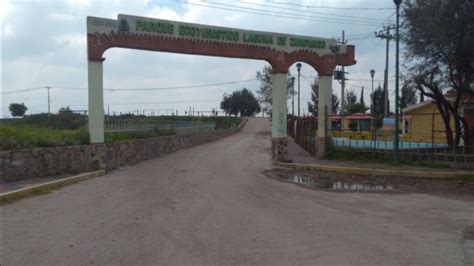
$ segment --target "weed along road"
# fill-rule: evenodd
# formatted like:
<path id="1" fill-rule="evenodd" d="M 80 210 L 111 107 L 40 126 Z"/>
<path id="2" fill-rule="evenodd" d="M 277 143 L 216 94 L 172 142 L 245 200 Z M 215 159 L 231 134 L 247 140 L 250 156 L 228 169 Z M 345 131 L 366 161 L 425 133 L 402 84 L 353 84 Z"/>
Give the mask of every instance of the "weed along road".
<path id="1" fill-rule="evenodd" d="M 104 176 L 78 183 L 47 194 L 25 199 L 2 206 L 2 265 L 415 265 L 471 265 L 474 261 L 474 245 L 472 240 L 463 238 L 463 232 L 474 223 L 474 205 L 472 201 L 452 199 L 424 194 L 408 193 L 341 193 L 308 189 L 268 178 L 262 172 L 271 167 L 270 143 L 270 125 L 267 119 L 250 119 L 240 133 L 214 142 L 183 150 L 109 173 Z"/>

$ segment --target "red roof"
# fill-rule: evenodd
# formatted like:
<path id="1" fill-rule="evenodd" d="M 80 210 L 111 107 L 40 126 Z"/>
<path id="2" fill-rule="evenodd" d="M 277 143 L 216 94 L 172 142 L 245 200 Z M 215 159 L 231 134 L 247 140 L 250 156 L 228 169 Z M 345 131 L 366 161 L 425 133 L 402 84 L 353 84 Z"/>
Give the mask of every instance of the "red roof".
<path id="1" fill-rule="evenodd" d="M 346 116 L 346 119 L 357 120 L 361 120 L 372 119 L 374 118 L 370 115 L 369 115 L 362 113 L 354 113 L 354 114 Z"/>

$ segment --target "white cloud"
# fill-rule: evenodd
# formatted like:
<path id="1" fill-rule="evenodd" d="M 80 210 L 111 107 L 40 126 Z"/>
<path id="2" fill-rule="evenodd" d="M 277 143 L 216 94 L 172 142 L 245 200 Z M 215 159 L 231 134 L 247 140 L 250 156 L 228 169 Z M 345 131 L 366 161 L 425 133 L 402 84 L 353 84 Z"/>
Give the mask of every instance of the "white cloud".
<path id="1" fill-rule="evenodd" d="M 80 18 L 72 14 L 62 13 L 52 13 L 48 16 L 52 19 L 62 21 L 68 21 L 80 19 Z"/>
<path id="2" fill-rule="evenodd" d="M 90 0 L 68 0 L 69 3 L 74 5 L 78 5 L 85 6 L 83 5 L 87 6 L 90 6 L 91 2 Z"/>
<path id="3" fill-rule="evenodd" d="M 3 22 L 4 17 L 5 18 L 12 12 L 13 8 L 13 7 L 9 0 L 4 0 L 0 1 L 0 18 Z"/>
<path id="4" fill-rule="evenodd" d="M 162 19 L 171 20 L 175 20 L 179 21 L 182 19 L 181 18 L 173 9 L 157 7 L 148 12 L 146 16 L 151 17 Z"/>
<path id="5" fill-rule="evenodd" d="M 7 38 L 13 36 L 14 34 L 13 26 L 10 24 L 4 24 L 2 29 L 3 31 L 2 37 L 5 38 Z"/>

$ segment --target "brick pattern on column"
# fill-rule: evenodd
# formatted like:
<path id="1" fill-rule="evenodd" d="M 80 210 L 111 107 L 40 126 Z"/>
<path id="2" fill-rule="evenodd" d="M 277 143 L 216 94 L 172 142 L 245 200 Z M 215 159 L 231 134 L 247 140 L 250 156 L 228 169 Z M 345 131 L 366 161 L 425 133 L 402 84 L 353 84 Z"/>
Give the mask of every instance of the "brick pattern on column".
<path id="1" fill-rule="evenodd" d="M 274 73 L 286 73 L 292 64 L 299 61 L 309 63 L 321 75 L 331 75 L 336 65 L 350 65 L 355 64 L 354 55 L 354 46 L 347 46 L 347 52 L 344 54 L 337 54 L 321 56 L 310 50 L 301 50 L 291 53 L 282 52 L 272 48 L 249 44 L 245 44 L 223 43 L 218 41 L 206 40 L 197 40 L 168 36 L 157 36 L 126 32 L 113 32 L 110 34 L 89 33 L 87 42 L 88 48 L 88 59 L 91 61 L 104 61 L 103 54 L 107 49 L 115 47 L 136 49 L 167 52 L 226 57 L 256 59 L 264 60 L 271 64 Z"/>
<path id="2" fill-rule="evenodd" d="M 316 144 L 315 150 L 315 154 L 314 156 L 319 159 L 324 159 L 325 154 L 326 155 L 329 148 L 331 144 L 331 138 L 329 137 L 318 137 L 317 136 L 315 146 Z"/>
<path id="3" fill-rule="evenodd" d="M 286 138 L 272 138 L 272 160 L 275 161 L 284 162 L 288 162 L 288 139 Z"/>

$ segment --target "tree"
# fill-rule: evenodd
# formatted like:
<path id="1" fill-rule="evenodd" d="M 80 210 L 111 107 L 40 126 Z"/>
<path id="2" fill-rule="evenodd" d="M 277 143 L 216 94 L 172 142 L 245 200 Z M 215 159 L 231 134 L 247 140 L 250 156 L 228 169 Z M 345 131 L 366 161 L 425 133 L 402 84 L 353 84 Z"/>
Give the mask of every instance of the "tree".
<path id="1" fill-rule="evenodd" d="M 365 113 L 369 108 L 365 105 L 363 101 L 361 102 L 357 102 L 357 97 L 354 91 L 349 89 L 346 93 L 346 102 L 344 114 L 346 115 L 350 115 L 356 113 Z M 363 100 L 363 92 L 361 92 L 361 100 Z"/>
<path id="2" fill-rule="evenodd" d="M 458 146 L 462 137 L 467 145 L 471 140 L 468 124 L 459 111 L 462 98 L 474 94 L 471 86 L 474 79 L 474 24 L 473 16 L 474 6 L 473 0 L 433 0 L 429 1 L 419 0 L 412 0 L 405 2 L 402 15 L 404 20 L 402 31 L 403 35 L 401 39 L 405 45 L 405 56 L 408 60 L 404 63 L 408 66 L 408 73 L 407 77 L 423 95 L 433 99 L 444 121 L 446 134 L 447 144 Z M 445 92 L 452 89 L 453 100 L 445 98 Z M 453 121 L 454 128 L 450 125 Z"/>
<path id="3" fill-rule="evenodd" d="M 221 109 L 227 113 L 233 115 L 248 116 L 252 116 L 261 111 L 259 103 L 252 92 L 245 88 L 241 90 L 235 91 L 230 95 L 224 94 L 223 99 L 220 105 Z"/>
<path id="4" fill-rule="evenodd" d="M 354 91 L 352 90 L 348 90 L 346 93 L 346 105 L 355 104 L 357 101 L 357 97 Z"/>
<path id="5" fill-rule="evenodd" d="M 364 106 L 365 105 L 364 98 L 364 87 L 362 86 L 361 94 L 360 99 L 360 104 L 361 102 Z"/>
<path id="6" fill-rule="evenodd" d="M 28 109 L 24 104 L 25 103 L 18 104 L 20 103 L 11 103 L 9 106 L 9 111 L 10 111 L 12 116 L 14 117 L 18 117 L 23 116 Z"/>
<path id="7" fill-rule="evenodd" d="M 263 71 L 257 71 L 256 76 L 260 83 L 260 87 L 257 91 L 258 97 L 260 102 L 263 106 L 267 113 L 271 114 L 272 111 L 273 95 L 272 69 L 271 66 L 264 66 Z M 290 72 L 288 72 L 287 77 L 287 98 L 291 95 L 296 95 L 296 92 L 294 90 L 294 85 L 292 81 Z"/>
<path id="8" fill-rule="evenodd" d="M 65 106 L 67 107 L 61 107 L 58 111 L 59 114 L 72 113 L 73 113 L 69 106 Z"/>
<path id="9" fill-rule="evenodd" d="M 417 90 L 416 88 L 410 81 L 406 80 L 403 85 L 401 89 L 400 105 L 400 109 L 406 108 L 408 106 L 416 104 L 418 100 L 417 94 Z"/>
<path id="10" fill-rule="evenodd" d="M 315 78 L 311 85 L 312 92 L 311 97 L 311 101 L 307 102 L 308 106 L 308 112 L 312 114 L 314 116 L 318 116 L 318 111 L 319 91 L 319 78 Z M 338 98 L 336 95 L 332 94 L 332 98 L 331 111 L 333 113 L 337 113 L 339 106 L 340 103 Z"/>
<path id="11" fill-rule="evenodd" d="M 381 116 L 384 115 L 385 106 L 384 99 L 384 95 L 383 88 L 379 85 L 377 89 L 375 89 L 372 98 L 373 96 L 373 114 Z"/>

